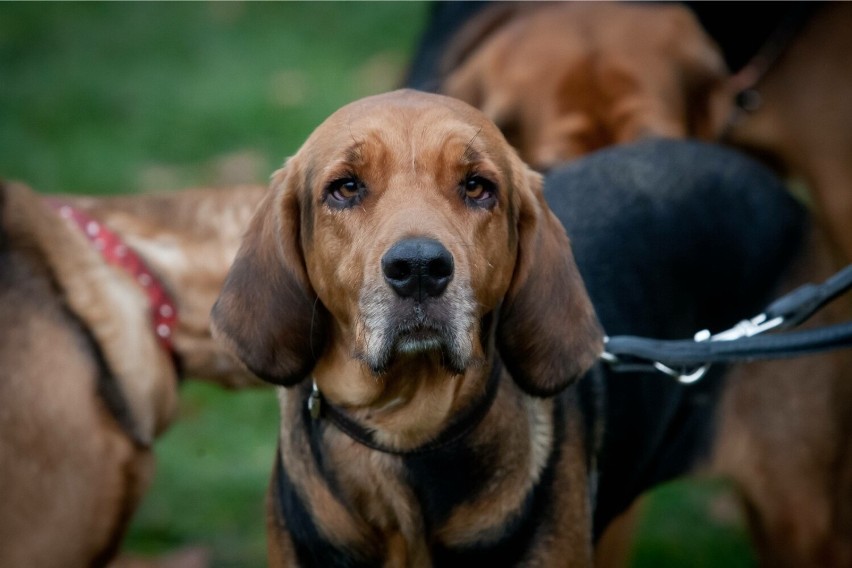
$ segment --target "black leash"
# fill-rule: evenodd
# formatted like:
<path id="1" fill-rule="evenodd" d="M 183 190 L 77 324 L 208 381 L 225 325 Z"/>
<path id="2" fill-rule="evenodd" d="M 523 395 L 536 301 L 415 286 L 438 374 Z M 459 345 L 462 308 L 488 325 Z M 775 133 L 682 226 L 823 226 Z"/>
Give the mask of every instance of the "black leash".
<path id="1" fill-rule="evenodd" d="M 729 330 L 713 335 L 706 330 L 697 333 L 694 340 L 660 340 L 630 336 L 617 336 L 606 339 L 604 352 L 601 357 L 614 370 L 619 372 L 656 370 L 673 377 L 684 383 L 690 383 L 702 378 L 712 363 L 785 358 L 852 346 L 852 322 L 801 331 L 778 332 L 800 325 L 829 302 L 852 287 L 852 266 L 851 264 L 821 284 L 806 284 L 775 301 L 761 314 L 749 320 L 742 321 Z M 771 335 L 761 335 L 769 331 L 776 331 Z"/>

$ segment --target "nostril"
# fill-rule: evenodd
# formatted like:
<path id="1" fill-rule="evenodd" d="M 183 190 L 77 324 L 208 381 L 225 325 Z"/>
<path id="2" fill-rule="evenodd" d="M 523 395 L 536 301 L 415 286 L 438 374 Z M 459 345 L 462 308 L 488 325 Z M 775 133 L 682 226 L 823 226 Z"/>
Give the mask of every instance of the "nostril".
<path id="1" fill-rule="evenodd" d="M 383 264 L 383 271 L 386 277 L 395 280 L 405 279 L 411 276 L 412 272 L 412 265 L 407 259 L 397 259 Z"/>
<path id="2" fill-rule="evenodd" d="M 445 254 L 428 261 L 426 268 L 428 275 L 435 278 L 447 278 L 453 274 L 453 260 L 451 255 L 444 249 Z"/>

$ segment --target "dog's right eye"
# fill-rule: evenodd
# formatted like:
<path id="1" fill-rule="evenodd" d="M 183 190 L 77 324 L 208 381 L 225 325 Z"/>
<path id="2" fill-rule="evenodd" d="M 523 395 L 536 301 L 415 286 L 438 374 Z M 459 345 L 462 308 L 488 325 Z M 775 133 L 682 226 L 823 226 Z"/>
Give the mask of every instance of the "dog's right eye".
<path id="1" fill-rule="evenodd" d="M 495 183 L 481 175 L 471 174 L 461 184 L 465 199 L 468 204 L 478 207 L 489 208 L 493 207 L 496 202 L 496 195 L 497 187 Z"/>
<path id="2" fill-rule="evenodd" d="M 360 180 L 354 177 L 347 177 L 334 180 L 327 186 L 326 193 L 326 202 L 330 205 L 336 207 L 347 207 L 355 205 L 360 201 L 366 190 L 365 184 Z"/>

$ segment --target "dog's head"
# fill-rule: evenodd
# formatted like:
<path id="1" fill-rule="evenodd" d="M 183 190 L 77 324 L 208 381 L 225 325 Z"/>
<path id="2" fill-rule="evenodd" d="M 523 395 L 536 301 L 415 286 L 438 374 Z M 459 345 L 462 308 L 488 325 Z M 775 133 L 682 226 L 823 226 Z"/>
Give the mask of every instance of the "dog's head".
<path id="1" fill-rule="evenodd" d="M 479 112 L 458 100 L 411 91 L 399 91 L 351 103 L 328 118 L 273 178 L 272 189 L 253 220 L 213 312 L 214 327 L 253 372 L 271 382 L 289 386 L 304 378 L 321 358 L 365 366 L 374 375 L 388 374 L 399 364 L 419 358 L 458 374 L 485 361 L 494 337 L 511 374 L 528 393 L 547 396 L 563 388 L 591 365 L 602 348 L 597 321 L 572 257 L 565 231 L 543 200 L 540 176 L 523 164 L 494 125 Z"/>
<path id="2" fill-rule="evenodd" d="M 461 30 L 445 57 L 442 91 L 478 107 L 498 125 L 526 162 L 540 170 L 607 146 L 653 136 L 681 138 L 688 136 L 712 140 L 719 136 L 733 106 L 727 83 L 727 72 L 720 52 L 686 7 L 670 5 L 630 5 L 626 3 L 570 2 L 566 3 L 499 3 L 486 11 Z"/>

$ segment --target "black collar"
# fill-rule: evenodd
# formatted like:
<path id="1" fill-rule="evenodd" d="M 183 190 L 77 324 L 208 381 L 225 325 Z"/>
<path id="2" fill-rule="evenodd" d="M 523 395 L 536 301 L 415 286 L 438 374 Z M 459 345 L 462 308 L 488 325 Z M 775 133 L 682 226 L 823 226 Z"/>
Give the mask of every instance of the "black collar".
<path id="1" fill-rule="evenodd" d="M 376 451 L 401 456 L 416 456 L 442 449 L 457 442 L 467 435 L 484 419 L 491 407 L 497 393 L 502 369 L 499 359 L 495 358 L 483 397 L 465 409 L 452 420 L 448 427 L 439 433 L 437 437 L 422 445 L 411 449 L 402 450 L 389 447 L 376 441 L 371 431 L 348 416 L 344 411 L 325 400 L 315 386 L 307 400 L 306 407 L 313 420 L 326 419 L 344 433 L 357 442 Z"/>

